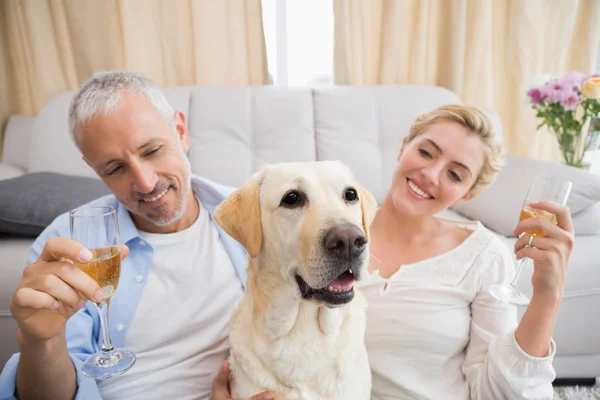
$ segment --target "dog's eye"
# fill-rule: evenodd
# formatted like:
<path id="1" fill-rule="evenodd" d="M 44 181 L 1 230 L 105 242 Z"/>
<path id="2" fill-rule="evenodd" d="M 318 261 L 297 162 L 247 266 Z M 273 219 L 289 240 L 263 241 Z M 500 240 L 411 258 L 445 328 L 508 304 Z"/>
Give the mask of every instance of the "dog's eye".
<path id="1" fill-rule="evenodd" d="M 289 208 L 294 208 L 302 206 L 304 203 L 304 197 L 300 192 L 294 191 L 292 191 L 288 193 L 282 198 L 280 205 Z"/>
<path id="2" fill-rule="evenodd" d="M 345 193 L 345 197 L 346 201 L 353 202 L 357 200 L 358 199 L 358 195 L 355 189 L 350 188 L 348 189 L 347 189 Z"/>

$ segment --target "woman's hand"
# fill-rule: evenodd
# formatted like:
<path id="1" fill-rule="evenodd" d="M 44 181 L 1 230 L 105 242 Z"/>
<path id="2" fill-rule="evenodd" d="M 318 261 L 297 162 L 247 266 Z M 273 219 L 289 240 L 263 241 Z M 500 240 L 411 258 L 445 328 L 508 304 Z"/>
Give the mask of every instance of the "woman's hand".
<path id="1" fill-rule="evenodd" d="M 527 246 L 532 235 L 526 234 L 517 240 L 514 247 L 517 259 L 528 257 L 534 261 L 534 271 L 532 279 L 534 297 L 539 296 L 546 298 L 560 299 L 563 293 L 568 263 L 574 244 L 574 230 L 569 208 L 549 201 L 542 201 L 537 203 L 531 203 L 530 208 L 546 211 L 555 215 L 557 219 L 557 225 L 553 224 L 544 217 L 529 218 L 520 222 L 513 233 L 519 235 L 532 229 L 538 229 L 544 232 L 544 236 L 536 236 L 532 238 L 531 247 Z"/>

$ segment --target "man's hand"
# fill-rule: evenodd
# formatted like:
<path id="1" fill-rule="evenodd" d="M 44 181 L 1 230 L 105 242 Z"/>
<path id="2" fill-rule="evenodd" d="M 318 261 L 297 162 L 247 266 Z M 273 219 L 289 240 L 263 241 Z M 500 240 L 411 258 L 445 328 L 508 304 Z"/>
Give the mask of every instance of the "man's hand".
<path id="1" fill-rule="evenodd" d="M 77 242 L 61 237 L 52 237 L 46 244 L 38 260 L 24 269 L 21 281 L 11 301 L 10 309 L 19 326 L 18 338 L 21 343 L 43 343 L 60 335 L 67 320 L 84 305 L 87 300 L 98 301 L 103 300 L 103 293 L 95 281 L 71 262 L 85 263 L 91 261 L 92 253 Z M 128 254 L 127 246 L 121 246 L 122 259 Z"/>
<path id="2" fill-rule="evenodd" d="M 212 387 L 212 392 L 209 398 L 211 400 L 245 400 L 243 399 L 232 399 L 230 393 L 228 384 L 230 373 L 229 365 L 228 361 L 224 361 L 223 365 L 219 372 L 213 380 Z M 263 392 L 252 397 L 252 398 L 246 400 L 274 400 L 274 396 L 268 392 Z"/>

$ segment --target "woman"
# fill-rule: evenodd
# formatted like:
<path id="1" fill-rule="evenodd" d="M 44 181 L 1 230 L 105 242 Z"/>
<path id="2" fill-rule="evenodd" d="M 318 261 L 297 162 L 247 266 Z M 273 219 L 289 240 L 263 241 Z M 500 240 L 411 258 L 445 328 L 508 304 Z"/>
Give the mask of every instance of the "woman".
<path id="1" fill-rule="evenodd" d="M 494 234 L 478 223 L 467 224 L 448 221 L 435 216 L 450 206 L 474 196 L 493 181 L 501 166 L 501 151 L 492 122 L 476 108 L 454 105 L 439 108 L 417 118 L 399 152 L 391 186 L 371 225 L 370 245 L 372 257 L 369 276 L 360 286 L 368 301 L 366 342 L 373 375 L 372 399 L 464 399 L 553 399 L 551 383 L 555 376 L 552 364 L 555 349 L 552 334 L 563 290 L 566 269 L 573 242 L 573 228 L 568 208 L 547 202 L 532 206 L 557 214 L 557 227 L 544 219 L 530 219 L 519 223 L 514 232 L 516 236 L 535 227 L 542 229 L 547 237 L 536 237 L 528 248 L 529 235 L 525 234 L 515 243 L 516 258 L 529 257 L 534 261 L 532 300 L 519 324 L 515 307 L 496 301 L 486 290 L 494 283 L 509 283 L 514 274 L 514 260 L 510 251 Z"/>

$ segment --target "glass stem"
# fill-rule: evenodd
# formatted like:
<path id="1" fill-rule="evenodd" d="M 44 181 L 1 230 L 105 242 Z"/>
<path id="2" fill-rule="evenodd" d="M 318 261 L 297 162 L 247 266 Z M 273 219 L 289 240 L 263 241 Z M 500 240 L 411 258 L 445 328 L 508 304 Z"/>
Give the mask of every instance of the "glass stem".
<path id="1" fill-rule="evenodd" d="M 521 273 L 528 259 L 529 258 L 525 257 L 520 260 L 517 264 L 515 275 L 513 279 L 510 283 L 510 286 L 516 288 Z"/>
<path id="2" fill-rule="evenodd" d="M 105 300 L 101 302 L 96 304 L 97 309 L 100 316 L 101 331 L 102 339 L 102 351 L 107 357 L 111 356 L 114 349 L 111 340 L 110 336 L 110 332 L 108 322 L 109 306 L 109 302 Z"/>

